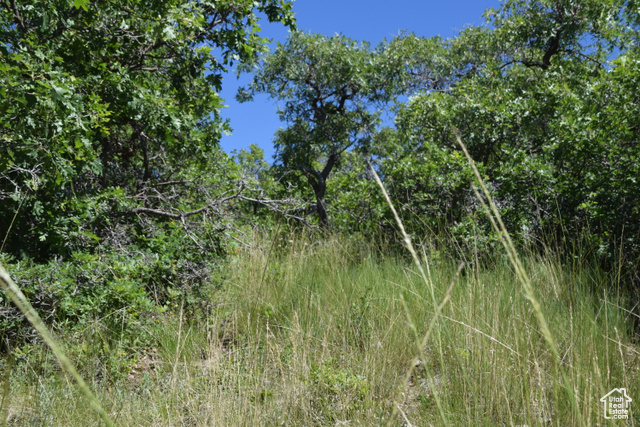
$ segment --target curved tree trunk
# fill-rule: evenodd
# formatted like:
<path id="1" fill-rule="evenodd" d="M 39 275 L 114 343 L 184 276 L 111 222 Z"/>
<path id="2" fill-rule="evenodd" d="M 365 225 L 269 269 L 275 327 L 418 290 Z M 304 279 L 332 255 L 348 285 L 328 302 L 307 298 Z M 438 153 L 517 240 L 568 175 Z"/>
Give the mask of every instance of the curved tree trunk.
<path id="1" fill-rule="evenodd" d="M 323 228 L 327 228 L 329 225 L 328 213 L 327 213 L 325 201 L 326 183 L 323 181 L 319 186 L 318 184 L 318 189 L 314 188 L 314 192 L 316 197 L 316 207 L 319 219 L 320 226 Z"/>
<path id="2" fill-rule="evenodd" d="M 329 219 L 325 201 L 326 185 L 326 181 L 338 158 L 338 153 L 332 153 L 329 157 L 325 166 L 322 172 L 302 166 L 300 168 L 312 187 L 316 198 L 316 209 L 318 214 L 320 226 L 326 229 L 329 225 Z"/>

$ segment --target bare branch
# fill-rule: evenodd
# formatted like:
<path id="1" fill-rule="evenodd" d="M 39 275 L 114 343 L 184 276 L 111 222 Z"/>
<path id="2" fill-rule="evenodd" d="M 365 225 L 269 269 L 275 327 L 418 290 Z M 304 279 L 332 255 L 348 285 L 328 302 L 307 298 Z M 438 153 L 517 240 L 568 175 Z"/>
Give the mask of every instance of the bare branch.
<path id="1" fill-rule="evenodd" d="M 142 214 L 153 215 L 168 218 L 184 221 L 185 218 L 200 214 L 217 206 L 219 206 L 230 200 L 238 198 L 244 189 L 243 185 L 236 194 L 220 199 L 214 200 L 202 207 L 193 211 L 174 213 L 158 209 L 143 207 L 138 207 L 127 211 L 115 213 L 116 216 L 120 216 Z"/>
<path id="2" fill-rule="evenodd" d="M 14 19 L 16 23 L 22 32 L 27 32 L 27 29 L 21 17 L 18 9 L 15 0 L 11 0 L 11 5 L 14 17 Z"/>

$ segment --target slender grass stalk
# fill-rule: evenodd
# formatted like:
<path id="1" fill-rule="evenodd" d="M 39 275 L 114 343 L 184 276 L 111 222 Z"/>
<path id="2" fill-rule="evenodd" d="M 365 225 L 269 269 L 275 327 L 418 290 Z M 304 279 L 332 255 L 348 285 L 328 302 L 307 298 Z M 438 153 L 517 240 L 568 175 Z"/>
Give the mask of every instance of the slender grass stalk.
<path id="1" fill-rule="evenodd" d="M 181 351 L 180 347 L 181 345 L 182 334 L 183 320 L 184 304 L 184 300 L 183 300 L 180 307 L 179 324 L 177 342 L 175 352 L 175 358 L 173 366 L 172 379 L 171 381 L 172 385 L 172 389 L 175 385 L 175 381 L 177 380 L 177 371 L 179 363 L 179 359 Z"/>
<path id="2" fill-rule="evenodd" d="M 514 268 L 517 276 L 520 280 L 525 291 L 525 296 L 531 303 L 533 307 L 540 327 L 543 335 L 554 355 L 558 358 L 560 357 L 557 345 L 542 311 L 541 306 L 535 295 L 531 282 L 525 269 L 520 260 L 512 240 L 504 224 L 497 208 L 477 168 L 466 147 L 457 132 L 456 138 L 464 153 L 472 169 L 486 200 L 482 196 L 474 186 L 474 193 L 487 213 L 491 223 L 506 251 L 510 261 Z"/>
<path id="3" fill-rule="evenodd" d="M 582 421 L 573 388 L 571 386 L 565 371 L 560 365 L 561 358 L 557 344 L 542 310 L 540 303 L 536 297 L 529 277 L 518 255 L 515 247 L 509 233 L 504 224 L 501 216 L 474 162 L 460 136 L 457 130 L 454 132 L 458 143 L 462 149 L 473 171 L 478 184 L 483 192 L 484 198 L 473 186 L 473 191 L 485 210 L 491 223 L 507 253 L 509 259 L 514 268 L 515 272 L 523 287 L 526 297 L 532 305 L 541 332 L 554 356 L 554 365 L 555 371 L 561 373 L 564 383 L 566 389 L 571 401 L 572 407 L 580 421 Z M 556 398 L 557 401 L 557 390 L 555 390 Z M 556 383 L 554 380 L 554 390 Z"/>
<path id="4" fill-rule="evenodd" d="M 2 242 L 2 245 L 0 245 L 0 252 L 2 252 L 4 248 L 6 242 L 10 233 L 16 218 L 22 206 L 22 205 L 26 199 L 26 194 L 22 199 L 15 213 L 9 226 Z"/>
<path id="5" fill-rule="evenodd" d="M 20 309 L 27 319 L 37 331 L 56 356 L 62 368 L 70 374 L 76 382 L 76 386 L 85 397 L 93 408 L 100 416 L 107 426 L 112 427 L 113 423 L 89 387 L 68 358 L 61 348 L 56 342 L 48 329 L 44 324 L 42 320 L 20 289 L 11 278 L 5 269 L 0 263 L 0 286 L 9 296 L 16 306 Z"/>
<path id="6" fill-rule="evenodd" d="M 7 426 L 9 415 L 10 394 L 10 390 L 11 370 L 12 372 L 14 361 L 10 352 L 7 358 L 4 375 L 2 393 L 2 397 L 0 405 L 0 422 L 3 427 Z"/>
<path id="7" fill-rule="evenodd" d="M 428 328 L 422 339 L 419 338 L 418 333 L 407 306 L 404 298 L 400 299 L 404 307 L 408 322 L 411 326 L 416 337 L 416 341 L 417 349 L 421 358 L 425 360 L 424 347 L 428 341 L 439 316 L 441 311 L 449 300 L 450 293 L 455 282 L 455 278 L 447 292 L 441 303 L 437 304 L 432 280 L 427 260 L 425 255 L 424 263 L 427 267 L 428 275 L 426 274 L 421 261 L 411 242 L 410 236 L 406 232 L 403 224 L 384 186 L 371 163 L 369 162 L 370 169 L 377 184 L 380 188 L 387 202 L 390 207 L 398 225 L 404 241 L 419 271 L 421 277 L 428 286 L 430 291 L 434 313 Z M 445 425 L 449 424 L 436 386 L 426 364 L 424 364 L 427 373 L 427 377 L 442 420 Z M 442 351 L 442 341 L 439 328 L 438 331 L 438 348 L 441 366 L 445 367 Z M 407 384 L 415 368 L 415 364 L 412 364 L 407 373 L 403 384 Z M 393 409 L 393 413 L 388 424 L 396 417 L 398 405 L 394 405 Z M 458 273 L 462 270 L 460 266 Z"/>
<path id="8" fill-rule="evenodd" d="M 436 302 L 433 283 L 426 275 L 419 257 L 412 244 L 410 236 L 408 235 L 400 218 L 385 188 L 371 162 L 369 162 L 370 169 L 377 184 L 380 188 L 395 218 L 401 233 L 404 242 L 412 256 L 421 276 L 426 284 L 429 286 L 433 306 L 434 310 L 438 305 Z"/>

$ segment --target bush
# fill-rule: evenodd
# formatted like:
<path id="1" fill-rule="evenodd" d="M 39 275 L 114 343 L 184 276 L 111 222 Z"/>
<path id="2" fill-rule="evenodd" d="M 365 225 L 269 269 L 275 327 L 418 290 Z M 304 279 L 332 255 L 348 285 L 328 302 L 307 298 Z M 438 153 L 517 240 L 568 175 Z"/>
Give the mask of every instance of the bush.
<path id="1" fill-rule="evenodd" d="M 146 320 L 169 309 L 180 307 L 194 313 L 207 305 L 218 281 L 213 278 L 221 271 L 216 255 L 224 252 L 220 241 L 212 240 L 203 241 L 199 247 L 185 236 L 183 228 L 168 224 L 142 236 L 137 236 L 135 230 L 128 230 L 131 240 L 120 247 L 104 246 L 93 252 L 75 252 L 66 259 L 58 257 L 45 263 L 38 263 L 30 259 L 20 260 L 5 254 L 0 259 L 44 321 L 55 330 L 82 331 L 97 319 L 120 340 L 124 336 L 131 336 L 133 347 L 145 344 L 137 342 Z M 35 333 L 19 310 L 14 306 L 6 295 L 0 293 L 0 333 L 4 338 L 3 346 L 7 347 L 32 342 L 35 338 Z"/>

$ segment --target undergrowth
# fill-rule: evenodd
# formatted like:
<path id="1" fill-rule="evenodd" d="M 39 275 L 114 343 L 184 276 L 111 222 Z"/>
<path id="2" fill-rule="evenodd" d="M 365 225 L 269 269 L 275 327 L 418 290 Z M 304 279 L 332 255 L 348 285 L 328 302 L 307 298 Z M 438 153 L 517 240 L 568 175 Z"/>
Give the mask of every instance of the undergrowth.
<path id="1" fill-rule="evenodd" d="M 463 264 L 442 256 L 430 258 L 428 249 L 424 250 L 436 300 L 445 301 L 436 317 L 428 287 L 413 264 L 395 256 L 371 249 L 362 241 L 335 236 L 318 241 L 299 234 L 282 238 L 261 240 L 230 258 L 226 282 L 199 316 L 185 310 L 163 313 L 145 326 L 150 343 L 144 350 L 128 348 L 126 342 L 110 344 L 113 369 L 103 360 L 87 358 L 72 341 L 66 340 L 72 355 L 115 424 L 126 426 L 169 425 L 474 425 L 602 425 L 604 418 L 600 398 L 614 388 L 625 387 L 633 401 L 628 425 L 638 425 L 640 352 L 629 306 L 625 293 L 616 291 L 615 276 L 592 266 L 564 264 L 557 255 L 521 254 L 523 264 L 557 344 L 561 366 L 568 378 L 563 383 L 534 313 L 510 264 L 499 257 L 491 262 Z M 28 353 L 18 354 L 10 374 L 10 391 L 2 400 L 2 417 L 10 425 L 97 425 L 98 419 L 56 367 L 36 345 Z M 105 338 L 98 333 L 85 338 L 85 346 Z M 435 332 L 418 348 L 431 324 Z M 128 360 L 125 369 L 116 360 Z"/>

